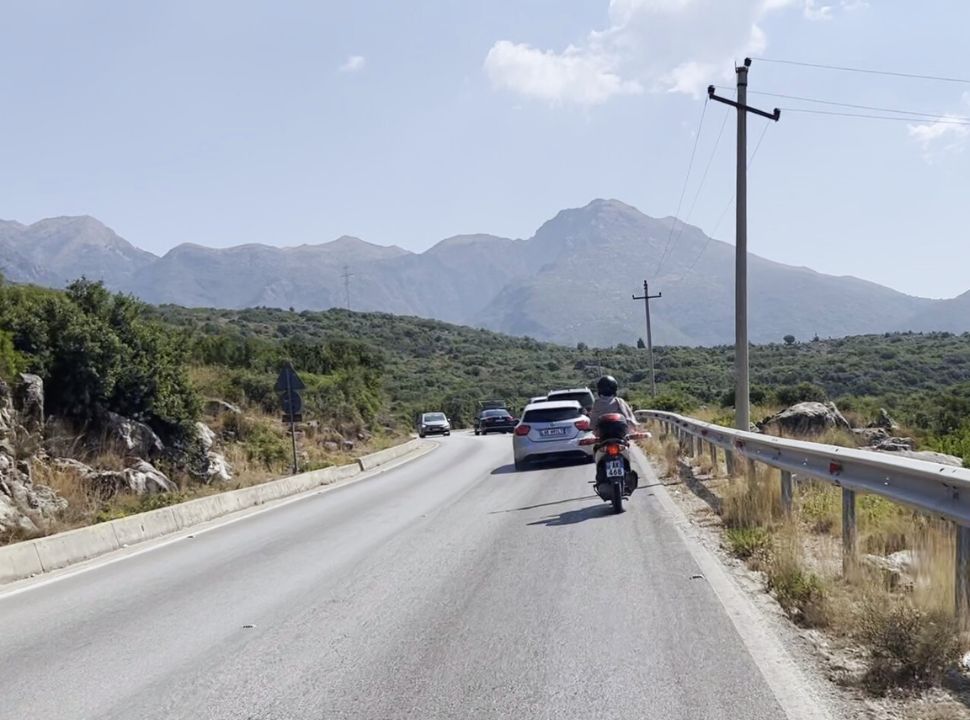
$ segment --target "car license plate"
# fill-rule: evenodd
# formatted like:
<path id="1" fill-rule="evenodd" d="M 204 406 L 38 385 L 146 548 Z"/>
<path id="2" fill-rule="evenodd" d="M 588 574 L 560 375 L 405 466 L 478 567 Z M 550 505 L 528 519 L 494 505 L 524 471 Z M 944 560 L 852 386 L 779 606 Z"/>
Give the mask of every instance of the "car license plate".
<path id="1" fill-rule="evenodd" d="M 553 428 L 544 429 L 540 430 L 540 436 L 545 437 L 560 437 L 566 435 L 567 428 L 563 427 Z"/>
<path id="2" fill-rule="evenodd" d="M 610 478 L 617 477 L 625 477 L 625 468 L 623 460 L 609 460 L 606 465 L 606 477 Z"/>

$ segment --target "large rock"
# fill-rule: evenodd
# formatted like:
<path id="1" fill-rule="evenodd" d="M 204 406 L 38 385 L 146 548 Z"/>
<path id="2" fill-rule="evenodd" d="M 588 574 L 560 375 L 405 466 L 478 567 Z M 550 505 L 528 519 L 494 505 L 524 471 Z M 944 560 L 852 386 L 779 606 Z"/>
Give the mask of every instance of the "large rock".
<path id="1" fill-rule="evenodd" d="M 196 422 L 196 430 L 201 443 L 205 451 L 207 452 L 212 448 L 216 441 L 216 434 L 205 424 L 201 422 Z"/>
<path id="2" fill-rule="evenodd" d="M 815 435 L 834 428 L 850 430 L 851 426 L 833 403 L 809 402 L 802 402 L 794 405 L 768 418 L 760 424 L 760 429 L 764 432 L 778 430 L 784 434 L 797 435 Z"/>
<path id="3" fill-rule="evenodd" d="M 140 457 L 157 457 L 164 449 L 164 445 L 156 433 L 148 425 L 109 411 L 107 429 L 110 437 L 122 445 L 128 455 Z"/>
<path id="4" fill-rule="evenodd" d="M 880 408 L 876 419 L 868 426 L 871 428 L 881 428 L 890 431 L 898 429 L 898 425 L 894 419 L 890 416 L 885 408 Z"/>
<path id="5" fill-rule="evenodd" d="M 898 437 L 888 437 L 873 444 L 874 449 L 892 452 L 897 452 L 910 451 L 915 449 L 915 442 L 912 438 Z"/>
<path id="6" fill-rule="evenodd" d="M 867 554 L 862 556 L 863 563 L 881 572 L 888 587 L 893 590 L 913 587 L 916 570 L 916 557 L 912 550 L 905 549 L 895 552 L 887 556 L 873 555 Z"/>
<path id="7" fill-rule="evenodd" d="M 957 467 L 964 467 L 963 459 L 960 457 L 938 452 L 930 451 L 899 450 L 892 451 L 894 455 L 939 464 Z"/>
<path id="8" fill-rule="evenodd" d="M 21 424 L 30 432 L 40 431 L 44 424 L 44 388 L 43 379 L 38 375 L 24 373 L 19 375 L 19 380 L 15 388 L 14 398 L 15 404 L 21 415 Z"/>
<path id="9" fill-rule="evenodd" d="M 177 487 L 167 476 L 145 460 L 135 458 L 131 465 L 123 470 L 110 470 L 94 471 L 85 478 L 91 491 L 97 494 L 101 499 L 108 499 L 120 493 L 132 493 L 140 495 L 153 494 L 176 491 Z"/>
<path id="10" fill-rule="evenodd" d="M 890 438 L 890 434 L 886 429 L 879 427 L 869 427 L 865 428 L 856 428 L 851 431 L 854 433 L 864 446 L 873 446 Z"/>
<path id="11" fill-rule="evenodd" d="M 137 494 L 153 494 L 177 491 L 177 486 L 163 473 L 146 461 L 139 459 L 122 472 L 128 489 Z"/>
<path id="12" fill-rule="evenodd" d="M 10 387 L 0 378 L 0 437 L 5 438 L 11 431 L 14 426 L 14 405 Z"/>
<path id="13" fill-rule="evenodd" d="M 228 482 L 232 480 L 232 467 L 221 453 L 209 451 L 206 456 L 208 461 L 207 474 L 207 482 Z"/>

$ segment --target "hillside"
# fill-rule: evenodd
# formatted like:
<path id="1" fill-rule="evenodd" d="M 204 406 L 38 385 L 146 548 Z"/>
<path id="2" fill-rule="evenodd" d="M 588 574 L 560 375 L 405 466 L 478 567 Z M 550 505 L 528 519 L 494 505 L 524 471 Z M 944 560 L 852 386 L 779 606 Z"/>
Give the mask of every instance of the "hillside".
<path id="1" fill-rule="evenodd" d="M 733 341 L 733 246 L 706 236 L 697 228 L 678 224 L 671 234 L 672 218 L 654 219 L 617 200 L 596 200 L 583 207 L 561 211 L 525 240 L 483 234 L 451 236 L 421 254 L 345 236 L 333 242 L 287 247 L 259 243 L 219 249 L 193 244 L 180 244 L 160 258 L 138 250 L 92 218 L 59 218 L 24 226 L 14 222 L 0 222 L 0 268 L 13 280 L 59 287 L 82 274 L 150 302 L 234 309 L 257 306 L 317 310 L 346 306 L 345 267 L 350 269 L 350 304 L 356 310 L 420 316 L 572 345 L 580 341 L 593 345 L 633 344 L 643 333 L 642 307 L 629 299 L 647 277 L 664 298 L 654 305 L 654 339 L 658 345 L 709 345 Z M 935 301 L 911 296 L 852 277 L 837 277 L 750 256 L 750 337 L 757 343 L 779 341 L 784 335 L 833 337 L 900 330 L 970 330 L 966 299 Z M 656 271 L 670 239 L 670 251 L 658 275 Z"/>
<path id="2" fill-rule="evenodd" d="M 235 339 L 243 347 L 246 342 L 354 338 L 378 349 L 383 358 L 384 388 L 394 415 L 403 420 L 432 406 L 441 407 L 466 423 L 481 397 L 502 397 L 517 405 L 552 388 L 590 384 L 603 372 L 615 373 L 625 393 L 643 407 L 650 404 L 645 352 L 624 344 L 610 348 L 569 347 L 419 318 L 338 310 L 300 313 L 261 308 L 241 311 L 164 307 L 153 310 L 160 319 L 188 330 L 193 337 L 205 335 Z M 873 407 L 881 403 L 917 426 L 932 430 L 932 415 L 959 386 L 970 387 L 970 335 L 898 333 L 803 342 L 756 345 L 751 350 L 751 379 L 756 393 L 794 392 L 804 383 L 843 403 Z M 657 377 L 663 401 L 686 409 L 702 403 L 719 404 L 733 386 L 733 347 L 660 347 L 656 352 Z"/>

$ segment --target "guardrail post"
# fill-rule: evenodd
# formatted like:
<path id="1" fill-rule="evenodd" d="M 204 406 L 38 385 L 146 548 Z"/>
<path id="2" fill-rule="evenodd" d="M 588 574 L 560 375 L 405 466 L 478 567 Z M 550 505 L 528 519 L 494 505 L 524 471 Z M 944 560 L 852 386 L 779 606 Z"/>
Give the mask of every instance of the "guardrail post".
<path id="1" fill-rule="evenodd" d="M 793 501 L 793 485 L 792 472 L 785 470 L 780 470 L 781 480 L 781 496 L 783 508 L 786 515 L 790 515 L 792 511 Z"/>
<path id="2" fill-rule="evenodd" d="M 718 466 L 717 447 L 713 442 L 710 442 L 709 445 L 710 454 L 713 468 L 713 472 L 716 474 L 718 470 Z"/>
<path id="3" fill-rule="evenodd" d="M 956 612 L 962 627 L 966 627 L 970 622 L 970 528 L 958 525 L 956 529 L 955 556 L 955 600 Z"/>
<path id="4" fill-rule="evenodd" d="M 726 471 L 729 476 L 733 477 L 734 471 L 734 464 L 735 456 L 733 450 L 725 450 L 725 461 Z"/>
<path id="5" fill-rule="evenodd" d="M 842 526 L 843 548 L 843 573 L 847 574 L 854 565 L 856 557 L 857 536 L 856 513 L 856 496 L 855 491 L 842 487 Z"/>

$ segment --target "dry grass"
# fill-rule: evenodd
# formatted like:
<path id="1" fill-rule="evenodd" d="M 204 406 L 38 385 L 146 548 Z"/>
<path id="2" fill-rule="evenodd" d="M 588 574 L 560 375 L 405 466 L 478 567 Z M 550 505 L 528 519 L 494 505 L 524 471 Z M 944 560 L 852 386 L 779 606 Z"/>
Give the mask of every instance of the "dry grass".
<path id="1" fill-rule="evenodd" d="M 737 463 L 735 477 L 705 484 L 704 491 L 718 491 L 726 548 L 766 575 L 766 585 L 791 618 L 800 625 L 823 628 L 837 641 L 851 639 L 867 649 L 870 668 L 858 682 L 876 695 L 892 688 L 918 688 L 939 682 L 945 668 L 955 660 L 959 637 L 953 611 L 954 533 L 950 523 L 921 515 L 877 496 L 857 495 L 858 546 L 860 553 L 882 556 L 908 549 L 915 560 L 905 580 L 863 562 L 855 563 L 847 578 L 840 573 L 842 490 L 825 482 L 801 478 L 796 484 L 794 513 L 786 519 L 781 506 L 779 473 L 761 465 L 751 477 L 746 474 L 747 463 Z M 663 462 L 672 476 L 678 473 L 679 444 L 672 438 L 648 442 L 646 451 Z M 845 445 L 855 438 L 834 431 L 816 440 Z M 701 472 L 719 474 L 703 456 L 694 465 Z"/>
<path id="2" fill-rule="evenodd" d="M 744 472 L 747 467 L 746 463 L 738 462 L 735 468 L 736 473 L 724 491 L 722 517 L 727 527 L 762 527 L 772 530 L 783 518 L 780 483 L 778 472 L 759 464 L 752 476 Z"/>
<path id="3" fill-rule="evenodd" d="M 68 502 L 68 507 L 42 529 L 44 533 L 50 534 L 151 510 L 184 501 L 253 485 L 290 474 L 292 450 L 288 430 L 277 417 L 261 413 L 248 413 L 244 415 L 225 414 L 208 422 L 219 435 L 230 438 L 221 444 L 219 450 L 224 453 L 233 470 L 233 481 L 214 485 L 206 485 L 186 476 L 171 476 L 179 489 L 175 492 L 144 496 L 125 493 L 105 494 L 106 489 L 94 486 L 75 470 L 37 461 L 33 462 L 33 479 L 35 483 L 48 486 Z M 305 427 L 298 435 L 298 451 L 301 471 L 351 463 L 360 455 L 377 451 L 401 442 L 403 438 L 395 436 L 379 436 L 356 442 L 352 450 L 343 447 L 343 438 L 333 430 Z M 85 446 L 64 427 L 49 438 L 46 444 L 60 456 L 71 456 L 98 470 L 123 470 L 127 465 L 124 451 L 106 440 L 93 447 Z M 0 539 L 0 544 L 27 539 L 22 533 L 9 533 Z M 33 443 L 35 439 L 24 437 L 21 444 Z"/>

